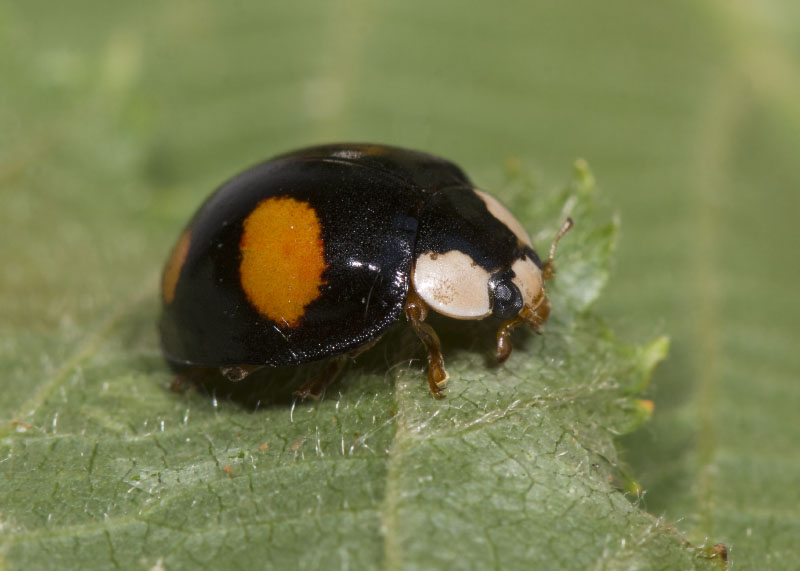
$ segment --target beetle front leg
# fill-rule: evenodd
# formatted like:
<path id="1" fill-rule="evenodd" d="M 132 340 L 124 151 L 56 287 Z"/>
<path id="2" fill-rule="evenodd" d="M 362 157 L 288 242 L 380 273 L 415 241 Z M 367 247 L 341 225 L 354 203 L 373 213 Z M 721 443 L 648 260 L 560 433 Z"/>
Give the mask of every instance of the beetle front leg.
<path id="1" fill-rule="evenodd" d="M 510 337 L 512 330 L 523 323 L 527 323 L 535 332 L 539 333 L 544 322 L 546 321 L 550 311 L 550 304 L 543 289 L 533 307 L 524 307 L 517 316 L 511 318 L 502 323 L 497 332 L 497 348 L 496 353 L 498 361 L 502 365 L 509 357 L 513 348 Z"/>
<path id="2" fill-rule="evenodd" d="M 497 332 L 497 342 L 496 355 L 499 364 L 502 364 L 508 359 L 511 354 L 513 347 L 510 337 L 512 330 L 524 322 L 523 318 L 516 316 L 503 322 Z"/>
<path id="3" fill-rule="evenodd" d="M 430 325 L 424 322 L 428 308 L 415 292 L 410 292 L 405 305 L 405 314 L 409 322 L 419 338 L 427 348 L 429 356 L 429 364 L 427 374 L 430 390 L 436 398 L 443 398 L 442 389 L 449 376 L 444 366 L 441 344 L 437 334 Z"/>

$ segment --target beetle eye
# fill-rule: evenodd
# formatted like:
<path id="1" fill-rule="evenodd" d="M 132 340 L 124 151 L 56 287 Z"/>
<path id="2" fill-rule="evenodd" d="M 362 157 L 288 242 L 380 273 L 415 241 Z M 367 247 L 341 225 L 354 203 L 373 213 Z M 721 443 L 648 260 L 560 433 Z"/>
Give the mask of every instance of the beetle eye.
<path id="1" fill-rule="evenodd" d="M 490 289 L 493 302 L 492 312 L 494 316 L 503 319 L 507 319 L 516 316 L 522 308 L 524 303 L 520 290 L 512 281 L 514 275 L 512 271 L 508 270 L 494 275 L 490 281 Z"/>

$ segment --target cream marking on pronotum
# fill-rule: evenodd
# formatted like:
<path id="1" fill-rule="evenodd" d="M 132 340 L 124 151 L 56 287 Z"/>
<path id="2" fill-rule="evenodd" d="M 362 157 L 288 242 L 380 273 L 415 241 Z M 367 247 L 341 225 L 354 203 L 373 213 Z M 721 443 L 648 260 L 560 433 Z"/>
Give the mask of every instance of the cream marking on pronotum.
<path id="1" fill-rule="evenodd" d="M 511 212 L 496 199 L 490 195 L 479 190 L 473 191 L 482 199 L 490 213 L 504 224 L 516 235 L 518 239 L 526 245 L 532 248 L 532 242 L 527 232 L 524 228 Z"/>
<path id="2" fill-rule="evenodd" d="M 518 259 L 512 264 L 511 268 L 515 275 L 512 281 L 519 289 L 525 306 L 535 306 L 534 301 L 540 297 L 544 286 L 543 277 L 541 271 L 530 258 L 526 259 Z"/>
<path id="3" fill-rule="evenodd" d="M 412 278 L 414 288 L 422 300 L 433 310 L 446 316 L 461 319 L 480 319 L 491 314 L 491 303 L 489 297 L 489 285 L 490 274 L 465 253 L 455 250 L 442 254 L 424 253 L 417 258 Z"/>

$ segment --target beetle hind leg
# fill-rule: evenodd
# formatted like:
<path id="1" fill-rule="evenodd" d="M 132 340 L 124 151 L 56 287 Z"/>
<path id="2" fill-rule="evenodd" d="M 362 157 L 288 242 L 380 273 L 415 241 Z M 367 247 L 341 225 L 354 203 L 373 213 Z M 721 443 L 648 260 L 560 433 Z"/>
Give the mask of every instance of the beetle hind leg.
<path id="1" fill-rule="evenodd" d="M 444 366 L 443 356 L 441 350 L 441 343 L 434 329 L 424 321 L 427 315 L 427 307 L 424 303 L 413 291 L 409 295 L 405 305 L 405 315 L 417 335 L 426 347 L 429 355 L 429 364 L 427 374 L 430 390 L 436 398 L 443 398 L 442 389 L 448 379 L 448 374 Z"/>
<path id="2" fill-rule="evenodd" d="M 348 360 L 348 355 L 340 355 L 329 360 L 322 371 L 303 383 L 300 388 L 292 393 L 292 395 L 303 400 L 309 397 L 316 400 L 322 397 L 327 387 L 335 381 L 339 375 L 344 369 Z"/>
<path id="3" fill-rule="evenodd" d="M 190 387 L 201 384 L 207 377 L 215 372 L 214 368 L 195 366 L 190 366 L 183 369 L 175 375 L 169 386 L 170 390 L 177 393 L 183 393 Z"/>

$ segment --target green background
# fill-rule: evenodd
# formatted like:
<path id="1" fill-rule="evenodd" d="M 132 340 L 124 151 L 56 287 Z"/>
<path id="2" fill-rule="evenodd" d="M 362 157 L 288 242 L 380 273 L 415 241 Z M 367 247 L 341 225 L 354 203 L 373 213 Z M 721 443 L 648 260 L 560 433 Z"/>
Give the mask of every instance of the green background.
<path id="1" fill-rule="evenodd" d="M 33 567 L 52 555 L 38 539 L 76 536 L 91 523 L 78 517 L 51 531 L 11 465 L 28 448 L 31 429 L 49 437 L 27 465 L 32 480 L 56 486 L 74 453 L 59 456 L 58 448 L 86 426 L 59 426 L 59 409 L 79 411 L 75 396 L 83 384 L 111 392 L 104 415 L 85 420 L 124 434 L 132 456 L 143 428 L 115 409 L 141 393 L 161 394 L 170 376 L 158 357 L 154 333 L 156 275 L 181 226 L 209 190 L 240 168 L 295 146 L 337 140 L 381 141 L 449 156 L 507 202 L 505 166 L 513 156 L 546 188 L 566 182 L 574 159 L 586 158 L 598 179 L 602 202 L 621 215 L 622 229 L 611 279 L 596 309 L 624 339 L 640 344 L 666 332 L 672 349 L 650 384 L 656 411 L 651 422 L 621 440 L 623 456 L 646 491 L 640 505 L 698 545 L 725 543 L 737 568 L 799 568 L 800 556 L 794 546 L 800 534 L 800 411 L 797 222 L 800 211 L 800 4 L 787 1 L 569 2 L 136 2 L 0 2 L 0 418 L 5 426 L 0 463 L 7 486 L 0 509 L 1 567 Z M 100 485 L 79 505 L 97 521 L 126 500 Z M 228 433 L 241 415 L 242 430 L 263 430 L 263 419 L 230 406 L 224 413 Z M 154 566 L 155 559 L 115 561 L 124 566 Z M 164 517 L 178 529 L 189 524 L 173 513 Z M 528 226 L 538 218 L 534 206 L 521 216 Z M 79 452 L 93 460 L 102 441 Z M 286 482 L 305 478 L 297 469 L 282 476 Z M 29 501 L 32 519 L 14 517 Z M 97 350 L 111 339 L 113 358 Z M 95 562 L 109 556 L 98 546 Z M 209 400 L 194 394 L 195 408 Z M 535 234 L 542 246 L 551 234 Z"/>

